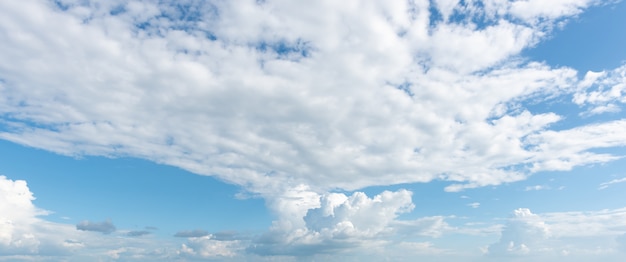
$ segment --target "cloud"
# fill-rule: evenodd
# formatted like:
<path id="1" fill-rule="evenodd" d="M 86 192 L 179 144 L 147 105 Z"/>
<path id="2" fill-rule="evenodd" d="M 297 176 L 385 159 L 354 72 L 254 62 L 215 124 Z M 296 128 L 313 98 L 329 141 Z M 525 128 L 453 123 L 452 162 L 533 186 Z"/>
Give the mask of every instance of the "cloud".
<path id="1" fill-rule="evenodd" d="M 112 229 L 111 221 L 96 223 L 85 221 L 76 226 L 68 224 L 49 222 L 40 217 L 49 213 L 36 207 L 33 203 L 34 197 L 25 180 L 12 180 L 0 175 L 0 260 L 15 261 L 29 260 L 40 261 L 76 260 L 83 261 L 92 261 L 107 257 L 123 260 L 170 261 L 180 258 L 176 251 L 179 244 L 157 239 L 130 238 L 116 236 Z M 148 231 L 129 231 L 126 236 L 138 236 L 143 235 Z M 76 230 L 78 226 L 92 231 Z M 93 232 L 109 232 L 110 234 L 99 234 Z"/>
<path id="2" fill-rule="evenodd" d="M 598 72 L 588 71 L 583 79 L 579 84 L 576 92 L 573 97 L 573 102 L 578 105 L 588 109 L 580 114 L 587 116 L 611 112 L 620 112 L 622 107 L 626 102 L 626 71 L 626 65 L 622 66 L 613 70 Z"/>
<path id="3" fill-rule="evenodd" d="M 251 249 L 264 253 L 303 253 L 380 244 L 371 239 L 395 233 L 401 225 L 415 226 L 414 234 L 437 236 L 447 228 L 443 218 L 398 222 L 396 216 L 414 208 L 408 191 L 389 192 L 370 198 L 361 193 L 331 194 L 337 190 L 355 191 L 364 187 L 443 180 L 451 183 L 444 189 L 451 192 L 520 181 L 537 172 L 561 170 L 617 160 L 619 156 L 597 150 L 625 146 L 626 120 L 609 118 L 599 121 L 583 120 L 565 128 L 555 127 L 561 121 L 581 113 L 543 112 L 532 109 L 553 98 L 565 98 L 592 115 L 615 110 L 623 104 L 623 67 L 579 77 L 577 70 L 524 60 L 519 54 L 550 36 L 552 30 L 600 1 L 575 0 L 543 1 L 474 1 L 322 2 L 291 3 L 287 1 L 207 1 L 173 4 L 167 1 L 57 1 L 53 4 L 34 0 L 0 1 L 0 42 L 0 81 L 0 139 L 72 156 L 90 155 L 136 157 L 182 168 L 198 174 L 215 176 L 263 198 L 278 218 L 271 230 Z M 197 241 L 186 244 L 183 254 L 198 255 L 213 246 L 226 244 L 196 233 Z M 112 234 L 115 228 L 109 221 L 98 223 L 83 221 L 75 228 Z M 530 242 L 512 246 L 520 252 L 533 248 Z M 24 216 L 34 218 L 36 211 L 23 205 Z M 508 243 L 492 248 L 501 251 Z M 275 242 L 275 236 L 286 238 Z"/>
<path id="4" fill-rule="evenodd" d="M 458 182 L 446 189 L 452 191 L 518 181 L 539 170 L 559 170 L 587 164 L 611 161 L 615 157 L 587 152 L 593 148 L 624 145 L 614 140 L 607 145 L 591 143 L 581 150 L 569 144 L 553 159 L 551 152 L 533 149 L 551 148 L 549 125 L 563 118 L 555 113 L 533 113 L 523 109 L 523 101 L 567 93 L 580 82 L 574 70 L 518 60 L 515 56 L 552 32 L 548 25 L 577 14 L 595 1 L 554 1 L 547 12 L 539 2 L 486 2 L 482 9 L 468 3 L 439 1 L 433 10 L 425 0 L 393 4 L 361 3 L 353 7 L 337 3 L 307 3 L 306 7 L 283 2 L 192 3 L 186 16 L 168 2 L 121 2 L 114 4 L 64 3 L 61 9 L 35 1 L 2 4 L 2 30 L 9 32 L 0 39 L 6 46 L 0 74 L 3 80 L 0 112 L 4 128 L 0 138 L 68 155 L 133 156 L 180 167 L 199 174 L 216 176 L 269 198 L 274 192 L 304 184 L 320 192 L 335 188 L 351 190 L 373 185 L 424 182 L 440 179 Z M 429 23 L 430 12 L 436 9 L 444 15 L 454 11 L 466 14 L 465 18 Z M 486 19 L 484 23 L 476 23 L 472 16 Z M 599 127 L 582 125 L 573 130 Z M 557 133 L 567 138 L 569 129 Z M 591 142 L 598 136 L 590 133 Z"/>
<path id="5" fill-rule="evenodd" d="M 152 232 L 145 230 L 142 230 L 138 231 L 130 231 L 127 233 L 126 234 L 127 236 L 136 237 L 147 235 L 152 233 Z"/>
<path id="6" fill-rule="evenodd" d="M 178 232 L 173 236 L 178 237 L 183 237 L 188 238 L 201 237 L 208 236 L 209 234 L 207 231 L 203 230 L 195 229 L 197 230 L 187 231 L 180 231 Z"/>
<path id="7" fill-rule="evenodd" d="M 618 261 L 616 254 L 620 247 L 619 236 L 626 232 L 626 209 L 605 210 L 590 212 L 560 212 L 540 214 L 535 214 L 525 208 L 521 208 L 514 211 L 502 230 L 500 240 L 487 248 L 488 255 L 497 257 L 506 256 L 512 256 L 516 257 L 531 256 L 548 261 L 566 256 L 577 261 L 584 261 L 596 257 L 602 257 L 614 261 Z M 618 246 L 614 245 L 617 238 Z"/>
<path id="8" fill-rule="evenodd" d="M 109 234 L 115 231 L 116 227 L 114 226 L 110 220 L 108 220 L 101 222 L 93 222 L 86 220 L 85 220 L 76 225 L 76 230 L 89 231 L 100 232 L 104 234 Z"/>
<path id="9" fill-rule="evenodd" d="M 469 206 L 473 208 L 477 208 L 480 207 L 480 203 L 478 202 L 474 202 L 466 205 Z"/>
<path id="10" fill-rule="evenodd" d="M 330 193 L 319 196 L 319 206 L 307 210 L 299 220 L 288 220 L 294 217 L 285 217 L 275 222 L 271 230 L 254 241 L 247 251 L 261 255 L 281 255 L 306 256 L 317 254 L 333 253 L 342 250 L 380 247 L 388 244 L 384 239 L 390 239 L 395 235 L 402 235 L 412 237 L 438 237 L 451 229 L 442 217 L 427 217 L 414 220 L 397 220 L 398 215 L 411 211 L 414 207 L 411 199 L 412 193 L 406 190 L 400 190 L 395 192 L 385 191 L 371 198 L 361 192 L 356 192 L 349 196 L 339 193 Z"/>
<path id="11" fill-rule="evenodd" d="M 531 191 L 548 190 L 552 188 L 550 186 L 542 185 L 537 185 L 533 186 L 528 186 L 523 190 L 526 191 Z"/>
<path id="12" fill-rule="evenodd" d="M 10 251 L 10 253 L 29 252 L 34 253 L 38 251 L 39 245 L 39 241 L 35 235 L 29 230 L 28 225 L 38 220 L 35 216 L 46 214 L 35 207 L 32 203 L 34 199 L 33 195 L 28 188 L 27 183 L 22 180 L 13 181 L 4 176 L 0 176 L 0 250 L 4 252 Z"/>
<path id="13" fill-rule="evenodd" d="M 206 236 L 202 237 L 196 237 L 188 239 L 188 243 L 182 244 L 181 248 L 176 252 L 183 257 L 200 258 L 204 259 L 211 258 L 227 258 L 236 256 L 237 252 L 243 248 L 241 246 L 238 240 L 228 241 L 220 241 L 211 239 L 211 236 Z"/>
<path id="14" fill-rule="evenodd" d="M 608 188 L 611 185 L 619 183 L 623 183 L 626 182 L 626 176 L 625 178 L 615 179 L 608 182 L 601 183 L 598 189 L 601 190 Z"/>
<path id="15" fill-rule="evenodd" d="M 525 255 L 531 252 L 536 247 L 535 245 L 550 236 L 550 232 L 547 225 L 542 221 L 540 217 L 534 214 L 529 209 L 521 208 L 514 211 L 512 216 L 503 230 L 500 240 L 496 243 L 489 246 L 488 251 L 491 255 L 507 254 L 518 255 Z"/>

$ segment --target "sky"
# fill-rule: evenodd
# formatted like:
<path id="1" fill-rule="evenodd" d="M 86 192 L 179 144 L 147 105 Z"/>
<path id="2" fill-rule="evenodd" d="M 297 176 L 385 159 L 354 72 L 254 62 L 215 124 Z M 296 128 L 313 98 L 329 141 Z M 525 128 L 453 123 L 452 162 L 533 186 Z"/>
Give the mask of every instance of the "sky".
<path id="1" fill-rule="evenodd" d="M 229 1 L 22 0 L 0 2 L 0 261 L 555 261 L 623 261 L 626 256 L 626 51 L 626 2 L 587 0 L 511 0 L 313 1 L 253 0 Z"/>

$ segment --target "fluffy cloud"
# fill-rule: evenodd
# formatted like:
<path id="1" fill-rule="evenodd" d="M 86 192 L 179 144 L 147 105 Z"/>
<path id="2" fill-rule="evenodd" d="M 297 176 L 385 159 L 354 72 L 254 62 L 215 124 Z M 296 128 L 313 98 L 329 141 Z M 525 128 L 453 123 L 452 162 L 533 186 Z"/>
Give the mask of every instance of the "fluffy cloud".
<path id="1" fill-rule="evenodd" d="M 248 249 L 250 252 L 262 255 L 287 255 L 306 256 L 317 254 L 331 253 L 339 250 L 365 248 L 374 248 L 388 245 L 394 236 L 401 235 L 412 237 L 438 237 L 451 229 L 442 217 L 428 217 L 415 220 L 397 220 L 398 215 L 411 211 L 414 207 L 411 197 L 413 193 L 403 190 L 394 192 L 386 191 L 371 198 L 360 192 L 356 192 L 349 196 L 339 193 L 331 193 L 320 196 L 318 207 L 308 209 L 297 221 L 291 221 L 289 216 L 275 222 L 271 230 L 254 241 Z"/>
<path id="2" fill-rule="evenodd" d="M 16 252 L 37 253 L 40 245 L 40 240 L 29 230 L 28 225 L 38 220 L 35 216 L 45 214 L 43 211 L 39 210 L 32 204 L 33 196 L 27 186 L 26 182 L 22 180 L 14 181 L 8 179 L 4 176 L 0 176 L 0 250 L 11 253 Z"/>

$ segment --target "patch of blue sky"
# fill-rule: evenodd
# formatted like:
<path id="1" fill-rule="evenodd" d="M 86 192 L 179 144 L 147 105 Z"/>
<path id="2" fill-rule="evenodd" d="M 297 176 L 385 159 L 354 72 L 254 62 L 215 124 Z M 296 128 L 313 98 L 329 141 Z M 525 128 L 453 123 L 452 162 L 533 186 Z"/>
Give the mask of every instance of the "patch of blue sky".
<path id="1" fill-rule="evenodd" d="M 314 49 L 310 44 L 310 43 L 301 39 L 297 39 L 294 41 L 281 40 L 277 41 L 262 41 L 255 44 L 254 48 L 258 51 L 263 53 L 270 54 L 274 55 L 276 59 L 288 60 L 295 61 L 299 61 L 304 58 L 310 57 Z"/>
<path id="2" fill-rule="evenodd" d="M 598 6 L 590 8 L 576 18 L 568 22 L 563 29 L 558 29 L 553 32 L 550 38 L 540 42 L 537 46 L 525 50 L 522 55 L 536 61 L 543 61 L 552 66 L 557 67 L 565 66 L 576 69 L 582 78 L 587 71 L 598 71 L 614 69 L 624 64 L 626 55 L 626 34 L 624 30 L 626 23 L 626 0 L 607 6 Z"/>
<path id="3" fill-rule="evenodd" d="M 0 175 L 5 175 L 14 180 L 25 180 L 37 199 L 34 203 L 38 207 L 54 212 L 45 219 L 57 222 L 75 224 L 83 220 L 100 221 L 111 219 L 118 229 L 133 229 L 147 227 L 158 227 L 156 234 L 172 235 L 181 230 L 203 229 L 212 232 L 229 230 L 252 231 L 263 230 L 269 227 L 272 218 L 266 209 L 262 199 L 254 198 L 241 200 L 234 198 L 241 188 L 218 181 L 212 177 L 195 175 L 175 167 L 156 164 L 150 161 L 128 158 L 85 157 L 79 159 L 58 155 L 45 151 L 26 147 L 2 140 L 0 140 L 0 158 L 3 162 L 12 164 L 0 166 Z"/>

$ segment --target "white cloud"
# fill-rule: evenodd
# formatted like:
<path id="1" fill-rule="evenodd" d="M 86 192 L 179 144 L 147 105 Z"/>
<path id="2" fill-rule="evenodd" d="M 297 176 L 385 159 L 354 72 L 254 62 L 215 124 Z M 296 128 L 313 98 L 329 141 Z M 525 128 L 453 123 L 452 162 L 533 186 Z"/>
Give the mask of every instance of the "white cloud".
<path id="1" fill-rule="evenodd" d="M 575 104 L 592 107 L 589 112 L 602 113 L 623 102 L 623 67 L 578 79 L 576 70 L 523 61 L 518 55 L 549 35 L 553 27 L 599 2 L 582 0 L 539 1 L 484 1 L 481 9 L 476 1 L 436 1 L 436 6 L 445 18 L 458 11 L 460 19 L 449 19 L 431 25 L 429 9 L 432 1 L 347 1 L 294 3 L 290 1 L 240 1 L 183 3 L 193 11 L 185 14 L 167 1 L 58 1 L 63 9 L 45 1 L 0 1 L 0 58 L 0 138 L 66 155 L 131 156 L 175 166 L 200 174 L 213 175 L 265 198 L 278 217 L 275 228 L 291 239 L 277 244 L 336 243 L 362 245 L 356 236 L 371 237 L 395 231 L 397 214 L 411 209 L 410 193 L 403 191 L 382 194 L 371 199 L 359 193 L 349 196 L 323 193 L 335 189 L 354 190 L 368 186 L 428 182 L 436 179 L 454 182 L 444 190 L 453 191 L 525 180 L 533 172 L 571 169 L 578 166 L 617 160 L 619 156 L 592 152 L 596 148 L 625 147 L 626 121 L 619 120 L 589 124 L 583 122 L 562 131 L 550 127 L 565 117 L 552 112 L 533 112 L 525 108 L 525 102 L 573 94 Z M 203 251 L 203 243 L 185 245 L 190 253 Z M 379 210 L 383 215 L 368 220 L 366 215 Z M 338 218 L 326 215 L 345 211 Z M 532 247 L 516 245 L 520 252 Z"/>
<path id="2" fill-rule="evenodd" d="M 523 190 L 528 191 L 532 191 L 547 190 L 551 189 L 551 187 L 544 185 L 536 185 L 534 186 L 528 186 Z"/>
<path id="3" fill-rule="evenodd" d="M 624 65 L 611 71 L 593 72 L 587 72 L 584 78 L 580 83 L 576 92 L 573 97 L 573 101 L 576 105 L 587 107 L 587 110 L 581 113 L 583 115 L 592 115 L 610 112 L 621 112 L 621 106 L 626 103 L 626 65 Z"/>
<path id="4" fill-rule="evenodd" d="M 184 257 L 199 258 L 205 259 L 210 258 L 222 258 L 222 259 L 236 256 L 236 253 L 243 248 L 238 240 L 226 241 L 220 241 L 212 239 L 212 236 L 208 236 L 189 238 L 187 243 L 182 245 L 182 246 L 177 253 Z"/>
<path id="5" fill-rule="evenodd" d="M 467 22 L 449 21 L 428 29 L 428 1 L 400 5 L 307 3 L 307 8 L 281 1 L 192 4 L 198 19 L 178 20 L 175 8 L 166 3 L 132 2 L 67 4 L 64 12 L 31 0 L 16 3 L 3 3 L 0 25 L 8 33 L 2 36 L 6 47 L 0 73 L 2 80 L 2 122 L 8 129 L 0 134 L 1 138 L 69 155 L 135 156 L 184 168 L 198 174 L 214 175 L 258 193 L 271 193 L 304 184 L 319 192 L 336 187 L 352 190 L 371 185 L 422 182 L 439 178 L 463 183 L 447 188 L 452 191 L 524 180 L 529 170 L 510 168 L 531 164 L 559 170 L 563 166 L 526 148 L 548 146 L 550 141 L 529 142 L 523 138 L 546 129 L 562 117 L 551 113 L 534 114 L 512 110 L 512 106 L 529 97 L 561 92 L 576 84 L 576 72 L 567 68 L 555 69 L 536 63 L 521 63 L 509 59 L 541 38 L 550 29 L 506 20 L 506 13 L 519 9 L 514 3 L 489 3 L 485 9 L 455 6 L 472 17 L 492 12 L 495 23 L 479 30 Z M 552 13 L 530 12 L 547 23 L 578 12 L 587 2 L 558 1 Z M 608 155 L 593 155 L 586 161 L 588 153 L 565 148 L 571 166 L 614 160 Z M 454 5 L 440 3 L 447 11 Z M 394 87 L 402 86 L 412 97 Z M 157 20 L 159 11 L 168 15 Z"/>
<path id="6" fill-rule="evenodd" d="M 300 227 L 300 222 L 289 221 L 290 217 L 286 217 L 276 222 L 271 230 L 255 241 L 249 248 L 251 252 L 263 255 L 294 255 L 299 256 L 333 252 L 344 249 L 374 248 L 388 245 L 393 236 L 398 235 L 429 237 L 439 237 L 452 228 L 445 222 L 443 217 L 427 217 L 415 220 L 397 220 L 398 215 L 411 211 L 414 207 L 411 198 L 412 193 L 405 190 L 394 192 L 385 191 L 371 198 L 360 192 L 356 192 L 350 196 L 339 193 L 331 193 L 320 196 L 320 203 L 318 207 L 310 208 L 300 217 L 305 223 Z M 291 201 L 298 202 L 297 198 Z"/>
<path id="7" fill-rule="evenodd" d="M 626 182 L 626 176 L 625 178 L 615 179 L 608 182 L 601 183 L 598 189 L 601 190 L 608 188 L 611 185 L 619 183 L 623 183 Z"/>

